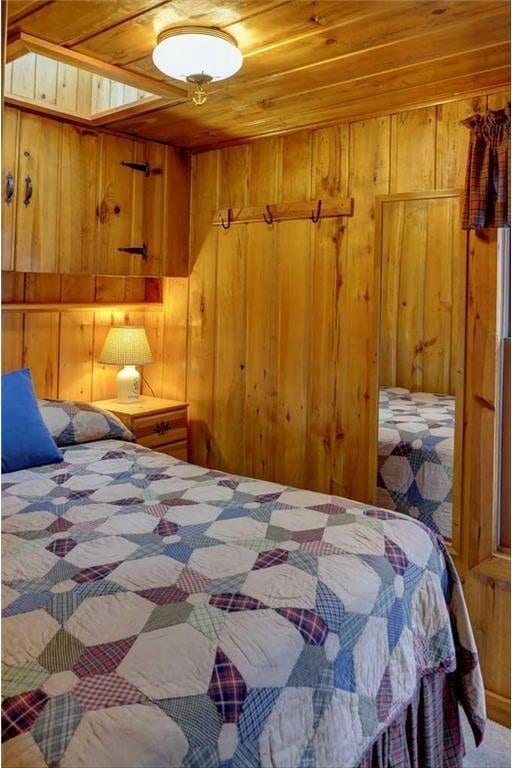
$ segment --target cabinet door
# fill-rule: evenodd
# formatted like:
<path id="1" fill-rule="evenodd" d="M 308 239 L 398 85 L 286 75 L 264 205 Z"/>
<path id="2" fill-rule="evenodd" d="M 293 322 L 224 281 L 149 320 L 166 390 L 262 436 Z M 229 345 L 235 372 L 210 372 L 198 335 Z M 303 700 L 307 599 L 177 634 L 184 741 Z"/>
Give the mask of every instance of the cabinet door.
<path id="1" fill-rule="evenodd" d="M 16 207 L 15 269 L 19 271 L 40 272 L 56 272 L 58 268 L 58 221 L 60 146 L 61 124 L 29 113 L 21 113 L 20 120 Z"/>
<path id="2" fill-rule="evenodd" d="M 17 171 L 18 161 L 18 147 L 19 113 L 7 107 L 4 111 L 3 116 L 2 176 L 2 208 L 2 270 L 14 270 L 14 255 L 16 200 L 19 193 L 19 180 Z"/>
<path id="3" fill-rule="evenodd" d="M 101 137 L 100 185 L 99 202 L 97 211 L 99 238 L 95 273 L 101 275 L 130 275 L 132 258 L 129 253 L 118 251 L 119 248 L 138 246 L 143 242 L 133 243 L 134 227 L 134 174 L 135 172 L 121 163 L 134 161 L 134 141 L 105 134 Z"/>
<path id="4" fill-rule="evenodd" d="M 69 125 L 63 124 L 62 130 L 60 181 L 59 230 L 59 272 L 71 274 L 93 274 L 98 243 L 98 219 L 96 212 L 98 201 L 99 177 L 99 137 L 95 132 Z"/>
<path id="5" fill-rule="evenodd" d="M 165 168 L 166 148 L 162 145 L 148 142 L 136 144 L 136 154 L 138 162 L 149 162 L 150 172 L 148 176 L 134 170 L 134 218 L 133 239 L 134 243 L 143 242 L 147 243 L 147 258 L 143 259 L 137 255 L 133 256 L 132 261 L 131 274 L 157 277 L 163 275 L 164 247 L 164 233 L 167 226 L 173 226 L 173 222 L 166 220 L 170 213 L 165 211 Z"/>

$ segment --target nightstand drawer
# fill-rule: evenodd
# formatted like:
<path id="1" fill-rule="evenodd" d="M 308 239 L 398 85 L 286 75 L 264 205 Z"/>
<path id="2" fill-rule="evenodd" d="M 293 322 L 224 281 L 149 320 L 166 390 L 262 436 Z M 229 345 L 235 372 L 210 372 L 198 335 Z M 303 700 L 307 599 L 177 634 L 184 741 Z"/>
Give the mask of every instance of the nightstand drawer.
<path id="1" fill-rule="evenodd" d="M 187 440 L 183 440 L 176 443 L 163 445 L 155 447 L 154 451 L 164 453 L 182 461 L 188 461 L 188 447 Z"/>
<path id="2" fill-rule="evenodd" d="M 186 408 L 178 410 L 147 416 L 142 416 L 132 419 L 132 431 L 134 432 L 137 442 L 141 445 L 152 448 L 159 446 L 182 441 L 186 441 L 187 435 L 187 410 Z"/>

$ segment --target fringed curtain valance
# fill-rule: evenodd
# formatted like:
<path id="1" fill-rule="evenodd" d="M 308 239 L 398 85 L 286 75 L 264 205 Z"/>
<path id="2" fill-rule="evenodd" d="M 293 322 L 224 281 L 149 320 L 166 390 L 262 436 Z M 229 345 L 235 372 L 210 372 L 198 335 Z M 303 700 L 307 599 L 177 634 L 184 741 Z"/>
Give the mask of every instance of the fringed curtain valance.
<path id="1" fill-rule="evenodd" d="M 463 229 L 510 226 L 509 168 L 510 126 L 510 107 L 495 111 L 488 111 L 484 114 L 475 114 L 462 122 L 470 129 L 470 138 L 466 177 L 463 220 Z"/>

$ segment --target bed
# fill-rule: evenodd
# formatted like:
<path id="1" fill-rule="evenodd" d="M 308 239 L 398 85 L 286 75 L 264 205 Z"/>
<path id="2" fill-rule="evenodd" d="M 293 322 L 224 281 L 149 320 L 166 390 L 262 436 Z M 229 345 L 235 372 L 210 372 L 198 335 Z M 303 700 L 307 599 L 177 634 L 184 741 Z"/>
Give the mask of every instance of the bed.
<path id="1" fill-rule="evenodd" d="M 411 391 L 407 389 L 382 387 L 380 391 L 379 404 L 377 502 L 379 506 L 406 514 L 420 520 L 447 539 L 451 539 L 452 521 L 452 497 L 453 479 L 455 400 L 453 396 Z"/>
<path id="2" fill-rule="evenodd" d="M 425 525 L 399 514 L 334 497 L 205 469 L 116 438 L 63 447 L 63 462 L 3 475 L 3 768 L 147 767 L 236 768 L 255 766 L 405 767 L 461 768 L 463 747 L 459 723 L 459 702 L 464 707 L 478 744 L 484 731 L 485 709 L 481 673 L 460 583 L 442 540 Z"/>

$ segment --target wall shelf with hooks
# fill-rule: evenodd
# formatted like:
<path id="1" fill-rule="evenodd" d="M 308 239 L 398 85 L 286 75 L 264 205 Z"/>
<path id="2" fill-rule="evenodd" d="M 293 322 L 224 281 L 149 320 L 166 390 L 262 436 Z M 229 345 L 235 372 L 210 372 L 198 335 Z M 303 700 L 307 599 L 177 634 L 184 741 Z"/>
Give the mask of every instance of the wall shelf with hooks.
<path id="1" fill-rule="evenodd" d="M 322 218 L 329 218 L 343 216 L 353 216 L 353 197 L 339 197 L 296 202 L 276 203 L 265 205 L 236 208 L 222 209 L 215 211 L 213 215 L 212 224 L 227 229 L 233 224 L 250 223 L 265 223 L 269 225 L 277 221 L 310 219 L 315 223 Z"/>

